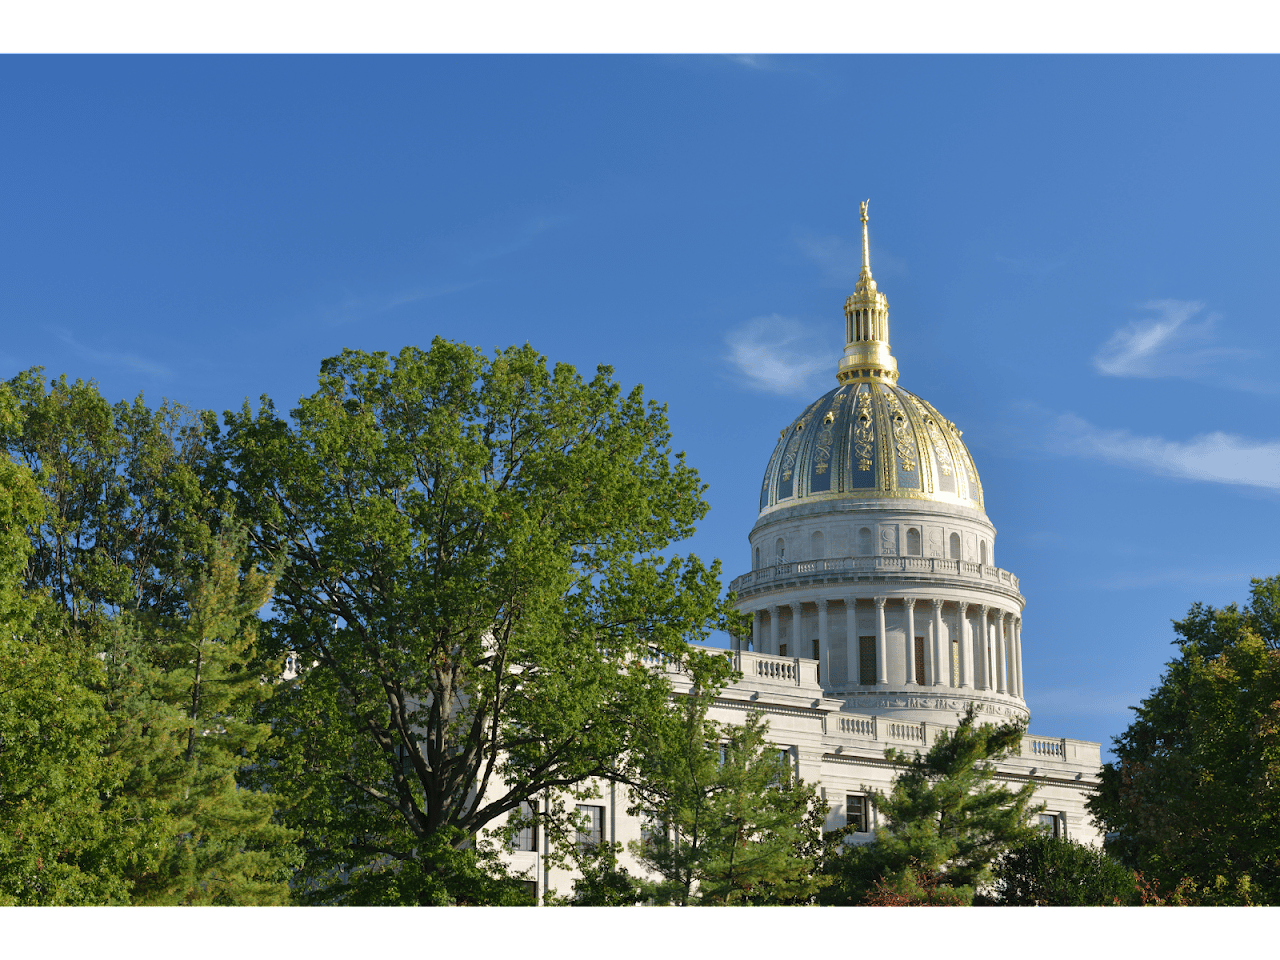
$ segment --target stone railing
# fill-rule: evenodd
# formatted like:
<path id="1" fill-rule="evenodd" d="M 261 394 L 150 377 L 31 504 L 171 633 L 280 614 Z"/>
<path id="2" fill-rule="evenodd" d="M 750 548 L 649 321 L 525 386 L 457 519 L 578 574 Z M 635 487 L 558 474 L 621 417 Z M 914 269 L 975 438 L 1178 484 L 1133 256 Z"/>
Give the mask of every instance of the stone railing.
<path id="1" fill-rule="evenodd" d="M 1053 739 L 1028 736 L 1023 738 L 1021 753 L 1024 756 L 1044 759 L 1063 760 L 1067 759 L 1066 743 L 1065 739 Z"/>
<path id="2" fill-rule="evenodd" d="M 899 574 L 950 577 L 982 581 L 1005 586 L 1017 592 L 1019 588 L 1019 579 L 1007 570 L 970 561 L 952 559 L 905 556 L 889 557 L 877 556 L 873 557 L 851 557 L 780 563 L 755 570 L 735 578 L 730 585 L 730 590 L 740 592 L 746 587 L 769 584 L 785 579 L 834 573 L 846 577 L 871 576 L 887 574 Z"/>
<path id="3" fill-rule="evenodd" d="M 817 661 L 801 658 L 786 657 L 746 651 L 741 651 L 734 655 L 736 668 L 742 673 L 744 682 L 760 680 L 796 686 L 809 685 L 818 686 Z"/>
<path id="4" fill-rule="evenodd" d="M 853 715 L 842 713 L 836 715 L 837 732 L 855 737 L 884 741 L 894 741 L 921 744 L 926 744 L 926 724 L 918 722 L 906 722 L 869 715 Z"/>

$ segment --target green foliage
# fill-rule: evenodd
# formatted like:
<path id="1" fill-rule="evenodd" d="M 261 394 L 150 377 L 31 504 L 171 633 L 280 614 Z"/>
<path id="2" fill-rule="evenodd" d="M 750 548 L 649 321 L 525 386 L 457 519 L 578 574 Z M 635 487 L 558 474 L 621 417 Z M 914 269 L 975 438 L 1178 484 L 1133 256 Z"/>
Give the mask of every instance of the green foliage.
<path id="1" fill-rule="evenodd" d="M 656 883 L 632 876 L 626 868 L 619 865 L 618 856 L 622 851 L 622 845 L 617 843 L 599 843 L 590 845 L 578 852 L 574 859 L 579 875 L 573 882 L 573 895 L 566 897 L 546 897 L 548 905 L 587 906 L 632 906 L 653 901 L 658 895 Z"/>
<path id="2" fill-rule="evenodd" d="M 633 847 L 637 859 L 664 879 L 653 892 L 656 900 L 684 905 L 699 904 L 741 905 L 809 902 L 823 881 L 814 868 L 821 846 L 821 823 L 826 811 L 813 789 L 794 776 L 789 763 L 767 739 L 767 725 L 760 715 L 751 713 L 742 726 L 722 726 L 706 719 L 706 711 L 715 693 L 695 685 L 691 693 L 662 718 L 639 751 L 638 780 L 632 787 L 636 802 L 633 812 L 649 816 L 654 825 L 650 839 Z"/>
<path id="3" fill-rule="evenodd" d="M 409 346 L 393 357 L 349 351 L 323 362 L 318 388 L 284 421 L 266 399 L 259 409 L 227 414 L 222 454 L 236 478 L 239 514 L 250 521 L 254 558 L 277 579 L 270 639 L 274 654 L 296 656 L 299 675 L 278 690 L 261 715 L 283 733 L 257 774 L 304 835 L 302 882 L 316 901 L 353 902 L 394 863 L 414 872 L 428 869 L 447 834 L 454 849 L 464 851 L 481 829 L 543 791 L 573 792 L 595 777 L 620 777 L 638 733 L 666 706 L 670 684 L 650 666 L 656 656 L 680 664 L 700 659 L 687 646 L 731 616 L 719 596 L 718 567 L 665 554 L 707 510 L 697 474 L 670 452 L 665 409 L 644 401 L 639 387 L 625 398 L 606 367 L 587 383 L 568 365 L 553 368 L 527 345 L 486 358 L 472 348 L 437 339 L 427 353 Z M 435 901 L 425 881 L 396 888 L 407 902 Z M 727 674 L 722 660 L 705 668 Z"/>
<path id="4" fill-rule="evenodd" d="M 42 622 L 49 614 L 47 600 L 24 589 L 21 580 L 31 548 L 26 531 L 44 519 L 46 505 L 31 471 L 0 453 L 0 905 L 72 905 L 128 902 L 127 888 L 118 876 L 113 853 L 121 834 L 120 824 L 102 810 L 100 794 L 118 785 L 119 770 L 100 753 L 105 713 L 100 699 L 79 678 L 102 670 L 96 659 L 68 656 L 42 634 Z M 14 427 L 20 416 L 8 390 L 0 386 L 0 426 Z"/>
<path id="5" fill-rule="evenodd" d="M 877 827 L 875 841 L 829 857 L 828 868 L 835 880 L 821 898 L 824 903 L 859 903 L 888 889 L 909 902 L 936 896 L 948 887 L 961 902 L 971 903 L 976 890 L 991 883 L 993 863 L 1010 847 L 1031 837 L 1035 830 L 1029 824 L 1033 783 L 1015 791 L 993 784 L 994 762 L 1018 749 L 1026 727 L 1022 721 L 1000 725 L 980 724 L 971 706 L 955 731 L 943 731 L 926 754 L 910 758 L 891 748 L 885 758 L 903 767 L 888 796 L 875 792 L 877 806 L 890 825 Z"/>
<path id="6" fill-rule="evenodd" d="M 1109 833 L 1108 851 L 1168 890 L 1181 884 L 1207 903 L 1280 903 L 1280 695 L 1280 651 L 1275 648 L 1280 631 L 1280 577 L 1252 581 L 1251 603 L 1242 610 L 1233 605 L 1220 610 L 1196 603 L 1175 626 L 1180 656 L 1169 664 L 1158 688 L 1135 709 L 1135 720 L 1115 742 L 1116 762 L 1103 765 L 1101 792 L 1089 802 L 1091 812 Z"/>
<path id="7" fill-rule="evenodd" d="M 1042 832 L 1010 849 L 995 867 L 995 895 L 1000 904 L 1012 906 L 1098 906 L 1129 905 L 1139 901 L 1139 888 L 1133 871 L 1106 854 L 1102 849 Z"/>
<path id="8" fill-rule="evenodd" d="M 275 903 L 286 899 L 290 833 L 270 824 L 274 811 L 270 797 L 240 789 L 236 776 L 253 761 L 270 728 L 246 722 L 281 668 L 258 656 L 256 640 L 257 612 L 271 592 L 268 580 L 245 564 L 243 537 L 233 518 L 216 507 L 213 487 L 221 481 L 209 445 L 213 423 L 169 403 L 152 412 L 141 400 L 110 406 L 91 383 L 44 382 L 39 369 L 16 376 L 6 387 L 16 409 L 0 426 L 6 448 L 38 484 L 47 508 L 24 524 L 27 561 L 21 572 L 28 595 L 48 598 L 26 643 L 42 646 L 26 658 L 46 673 L 52 690 L 62 676 L 73 686 L 59 697 L 27 700 L 21 707 L 23 721 L 50 730 L 78 721 L 85 733 L 69 756 L 93 757 L 106 775 L 81 774 L 80 810 L 106 824 L 113 874 L 133 903 Z M 74 721 L 77 703 L 92 712 L 93 720 Z"/>

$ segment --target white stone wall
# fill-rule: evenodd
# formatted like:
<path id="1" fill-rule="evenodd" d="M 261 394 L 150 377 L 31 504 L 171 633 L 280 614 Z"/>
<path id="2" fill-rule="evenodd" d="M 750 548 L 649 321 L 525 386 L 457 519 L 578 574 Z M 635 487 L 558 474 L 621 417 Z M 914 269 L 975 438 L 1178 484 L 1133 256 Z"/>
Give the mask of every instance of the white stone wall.
<path id="1" fill-rule="evenodd" d="M 828 807 L 827 828 L 833 830 L 845 826 L 847 796 L 890 791 L 897 771 L 883 759 L 886 748 L 925 752 L 942 730 L 955 727 L 955 719 L 909 722 L 892 715 L 849 711 L 842 701 L 826 697 L 817 677 L 818 664 L 809 659 L 742 653 L 735 659 L 744 679 L 724 691 L 709 713 L 710 719 L 727 724 L 741 723 L 751 710 L 762 712 L 769 723 L 769 738 L 777 747 L 791 749 L 800 778 L 818 787 Z M 1102 840 L 1085 807 L 1085 801 L 1097 787 L 1100 764 L 1100 744 L 1076 740 L 1027 736 L 1020 754 L 998 763 L 996 779 L 1015 789 L 1028 782 L 1036 783 L 1035 801 L 1046 803 L 1046 812 L 1064 817 L 1068 838 L 1098 846 Z M 642 821 L 626 812 L 632 802 L 625 787 L 599 782 L 600 798 L 583 802 L 605 807 L 605 839 L 627 845 L 640 842 Z M 510 852 L 507 862 L 537 882 L 540 898 L 549 888 L 564 896 L 572 892 L 573 872 L 548 866 L 545 835 L 540 831 L 536 853 Z M 644 872 L 629 851 L 620 862 L 635 874 Z M 682 674 L 671 676 L 677 696 L 688 687 Z M 1005 719 L 993 713 L 993 723 Z M 872 808 L 873 823 L 880 815 Z"/>

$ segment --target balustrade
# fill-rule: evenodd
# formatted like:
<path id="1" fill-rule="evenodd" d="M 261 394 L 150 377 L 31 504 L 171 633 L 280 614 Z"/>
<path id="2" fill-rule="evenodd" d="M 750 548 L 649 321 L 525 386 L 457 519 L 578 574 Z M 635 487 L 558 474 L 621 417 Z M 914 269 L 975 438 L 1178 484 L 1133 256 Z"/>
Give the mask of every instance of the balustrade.
<path id="1" fill-rule="evenodd" d="M 1066 758 L 1066 752 L 1065 741 L 1060 739 L 1054 740 L 1028 737 L 1023 740 L 1023 754 L 1032 756 L 1062 760 Z"/>
<path id="2" fill-rule="evenodd" d="M 861 574 L 891 573 L 927 574 L 995 581 L 1018 591 L 1019 579 L 1009 571 L 972 561 L 906 556 L 893 557 L 876 556 L 872 557 L 851 557 L 780 563 L 752 571 L 735 578 L 729 587 L 736 592 L 748 586 L 768 583 L 794 576 L 810 576 L 827 573 Z"/>

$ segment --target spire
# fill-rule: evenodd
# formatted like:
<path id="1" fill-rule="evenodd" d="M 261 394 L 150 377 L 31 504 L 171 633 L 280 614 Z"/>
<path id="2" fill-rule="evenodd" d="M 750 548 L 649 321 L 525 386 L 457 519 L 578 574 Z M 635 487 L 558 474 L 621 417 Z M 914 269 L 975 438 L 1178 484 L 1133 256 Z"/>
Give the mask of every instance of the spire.
<path id="1" fill-rule="evenodd" d="M 868 212 L 869 199 L 860 203 L 860 207 L 862 228 L 862 268 L 860 278 L 871 279 L 871 274 L 869 262 Z"/>
<path id="2" fill-rule="evenodd" d="M 854 293 L 845 301 L 846 333 L 846 346 L 837 370 L 837 378 L 841 383 L 878 379 L 896 383 L 898 375 L 896 360 L 891 354 L 889 344 L 888 302 L 884 294 L 879 292 L 870 268 L 867 200 L 860 205 L 863 238 L 862 265 Z"/>

